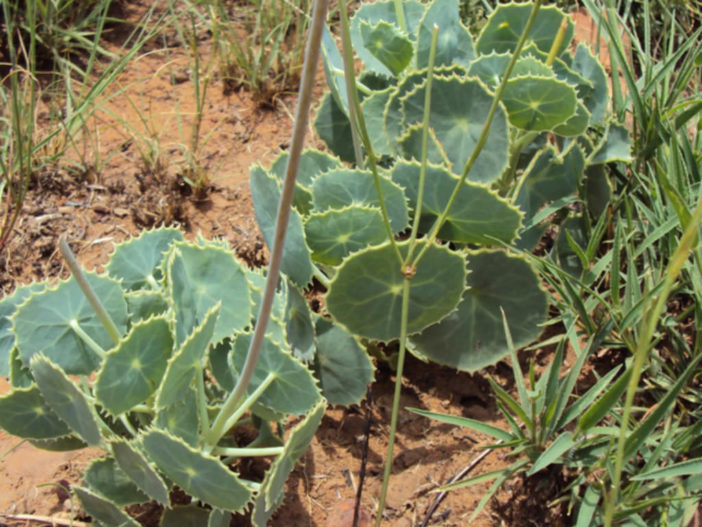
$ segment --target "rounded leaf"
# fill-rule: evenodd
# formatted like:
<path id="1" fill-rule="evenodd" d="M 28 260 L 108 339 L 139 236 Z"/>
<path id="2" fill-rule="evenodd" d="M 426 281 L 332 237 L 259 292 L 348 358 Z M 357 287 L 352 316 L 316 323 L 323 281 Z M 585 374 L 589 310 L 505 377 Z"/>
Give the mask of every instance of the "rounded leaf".
<path id="1" fill-rule="evenodd" d="M 528 76 L 511 78 L 507 83 L 503 95 L 503 102 L 507 110 L 510 123 L 519 128 L 531 131 L 547 131 L 569 120 L 575 114 L 577 107 L 577 99 L 575 89 L 565 82 L 555 78 Z"/>
<path id="2" fill-rule="evenodd" d="M 396 252 L 388 241 L 382 245 L 354 253 L 345 260 L 332 280 L 326 298 L 326 307 L 333 318 L 353 333 L 363 337 L 385 341 L 397 339 L 400 335 L 402 294 L 404 278 Z M 443 246 L 433 245 L 427 249 L 410 283 L 410 297 L 408 317 L 408 334 L 415 333 L 440 320 L 456 307 L 465 286 L 465 262 L 462 256 Z M 407 255 L 408 242 L 398 244 L 401 254 Z M 420 242 L 418 250 L 423 246 Z"/>
<path id="3" fill-rule="evenodd" d="M 502 315 L 503 309 L 516 347 L 523 346 L 536 338 L 542 330 L 540 326 L 546 319 L 547 298 L 533 269 L 523 258 L 508 255 L 503 251 L 468 252 L 470 274 L 467 281 L 468 286 L 457 309 L 442 321 L 428 328 L 419 335 L 413 336 L 411 340 L 419 354 L 435 362 L 453 367 L 460 370 L 472 372 L 501 360 L 509 352 L 505 336 Z"/>

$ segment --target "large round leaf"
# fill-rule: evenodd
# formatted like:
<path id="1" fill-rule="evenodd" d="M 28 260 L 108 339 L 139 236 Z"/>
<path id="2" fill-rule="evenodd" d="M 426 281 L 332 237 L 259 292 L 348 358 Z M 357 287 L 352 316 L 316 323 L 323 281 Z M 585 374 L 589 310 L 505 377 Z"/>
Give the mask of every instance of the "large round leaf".
<path id="1" fill-rule="evenodd" d="M 60 283 L 56 288 L 31 296 L 17 311 L 13 317 L 14 331 L 21 359 L 27 367 L 33 356 L 43 353 L 68 374 L 88 374 L 98 368 L 101 358 L 72 330 L 72 323 L 76 323 L 87 336 L 105 350 L 114 346 L 113 342 L 75 280 L 73 278 Z M 114 279 L 86 272 L 86 278 L 115 324 L 119 333 L 124 333 L 126 326 L 126 304 L 121 287 Z"/>
<path id="2" fill-rule="evenodd" d="M 12 294 L 3 298 L 0 302 L 0 376 L 8 377 L 10 370 L 10 356 L 15 344 L 15 336 L 12 330 L 12 323 L 10 318 L 21 304 L 25 302 L 33 292 L 39 291 L 45 287 L 45 283 L 34 283 L 29 285 L 17 287 Z"/>
<path id="3" fill-rule="evenodd" d="M 441 239 L 464 243 L 472 243 L 492 245 L 498 240 L 509 243 L 513 240 L 520 225 L 521 216 L 518 210 L 495 193 L 484 186 L 466 181 L 461 187 L 447 218 L 439 233 Z M 447 205 L 447 203 L 460 179 L 443 168 L 429 165 L 426 169 L 425 183 L 420 230 L 427 233 Z M 417 163 L 400 161 L 392 168 L 392 179 L 404 188 L 412 208 L 416 209 L 421 165 Z"/>
<path id="4" fill-rule="evenodd" d="M 84 473 L 83 480 L 91 489 L 106 497 L 118 506 L 123 507 L 138 503 L 144 503 L 150 501 L 150 498 L 140 490 L 118 465 L 114 458 L 108 456 L 93 461 Z"/>
<path id="5" fill-rule="evenodd" d="M 355 253 L 345 260 L 331 283 L 326 299 L 326 307 L 333 318 L 354 334 L 387 342 L 400 337 L 402 294 L 404 277 L 396 253 L 391 244 L 387 243 Z M 410 283 L 410 297 L 408 317 L 408 333 L 415 333 L 442 319 L 456 307 L 465 286 L 465 262 L 462 256 L 442 246 L 434 245 L 427 249 Z M 405 257 L 408 247 L 408 242 L 399 244 L 400 251 Z"/>
<path id="6" fill-rule="evenodd" d="M 67 435 L 71 432 L 66 423 L 59 418 L 44 400 L 38 388 L 34 385 L 26 388 L 18 388 L 0 398 L 0 427 L 15 436 L 25 439 L 51 439 Z"/>
<path id="7" fill-rule="evenodd" d="M 456 174 L 461 174 L 479 139 L 491 105 L 493 97 L 479 81 L 474 79 L 466 79 L 437 77 L 433 79 L 431 94 L 431 112 L 429 124 L 451 163 L 451 169 Z M 491 125 L 487 142 L 477 158 L 468 177 L 472 181 L 488 183 L 497 179 L 507 165 L 509 140 L 506 117 L 502 107 L 498 106 Z M 402 101 L 403 129 L 423 121 L 425 101 L 426 82 L 415 87 Z"/>
<path id="8" fill-rule="evenodd" d="M 330 209 L 324 212 L 311 214 L 305 224 L 305 235 L 314 260 L 320 263 L 330 265 L 337 265 L 341 263 L 342 259 L 351 253 L 369 246 L 380 243 L 387 238 L 387 232 L 379 209 L 365 206 L 350 206 L 343 209 Z"/>
<path id="9" fill-rule="evenodd" d="M 173 339 L 169 324 L 165 317 L 158 317 L 136 324 L 116 348 L 107 353 L 95 386 L 97 398 L 103 407 L 114 415 L 124 412 L 145 400 L 156 390 L 166 369 L 167 362 L 173 348 Z"/>
<path id="10" fill-rule="evenodd" d="M 523 346 L 536 338 L 546 317 L 547 298 L 533 269 L 523 258 L 511 256 L 502 251 L 468 252 L 470 273 L 467 282 L 469 288 L 465 291 L 457 310 L 441 321 L 411 339 L 418 353 L 430 360 L 462 370 L 472 372 L 496 362 L 508 353 L 501 310 L 504 311 L 515 346 Z"/>
<path id="11" fill-rule="evenodd" d="M 576 114 L 577 100 L 575 89 L 565 82 L 554 78 L 526 76 L 512 78 L 507 82 L 503 95 L 503 102 L 507 110 L 510 123 L 519 128 L 531 131 L 543 131 L 550 130 L 567 121 Z"/>

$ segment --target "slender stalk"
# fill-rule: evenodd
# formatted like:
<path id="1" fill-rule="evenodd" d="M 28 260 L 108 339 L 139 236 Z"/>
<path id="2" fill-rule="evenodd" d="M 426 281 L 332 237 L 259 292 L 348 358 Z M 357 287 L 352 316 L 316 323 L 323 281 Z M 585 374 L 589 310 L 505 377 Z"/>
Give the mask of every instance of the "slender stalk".
<path id="1" fill-rule="evenodd" d="M 205 392 L 205 388 L 203 367 L 199 364 L 196 370 L 197 394 L 197 404 L 201 426 L 201 430 L 209 430 L 209 418 L 207 408 L 207 396 Z"/>
<path id="2" fill-rule="evenodd" d="M 407 27 L 405 18 L 404 13 L 404 9 L 402 0 L 394 0 L 395 13 L 399 27 L 405 34 L 407 31 Z"/>
<path id="3" fill-rule="evenodd" d="M 351 79 L 352 90 L 347 90 L 349 95 L 349 106 L 353 105 L 355 109 L 356 121 L 351 123 L 352 127 L 358 126 L 358 132 L 366 152 L 367 161 L 372 173 L 380 208 L 388 238 L 401 265 L 403 261 L 403 257 L 395 240 L 390 223 L 386 205 L 380 183 L 380 177 L 378 172 L 377 159 L 368 133 L 356 88 L 355 72 L 353 66 L 353 52 L 351 42 L 346 0 L 339 0 L 342 46 L 344 61 L 345 75 L 347 79 Z"/>
<path id="4" fill-rule="evenodd" d="M 686 261 L 692 248 L 696 245 L 699 228 L 702 221 L 702 199 L 700 199 L 674 253 L 671 258 L 664 275 L 663 286 L 658 296 L 653 298 L 654 302 L 653 308 L 649 310 L 643 321 L 632 364 L 632 371 L 627 388 L 625 403 L 622 413 L 611 490 L 606 500 L 604 523 L 605 527 L 611 527 L 613 521 L 619 495 L 619 489 L 624 462 L 624 453 L 634 399 L 642 373 L 652 347 L 653 336 L 673 286 Z"/>
<path id="5" fill-rule="evenodd" d="M 400 346 L 398 357 L 391 420 L 390 431 L 388 441 L 383 480 L 376 518 L 376 526 L 380 526 L 382 522 L 389 481 L 393 458 L 394 444 L 397 426 L 402 385 L 402 378 L 406 352 L 407 332 L 410 292 L 410 278 L 403 279 Z"/>
<path id="6" fill-rule="evenodd" d="M 435 24 L 432 31 L 432 36 L 427 74 L 427 83 L 425 92 L 424 113 L 423 117 L 420 172 L 417 201 L 415 209 L 413 223 L 410 238 L 408 252 L 403 264 L 405 266 L 411 262 L 416 245 L 416 241 L 419 228 L 423 202 L 427 163 L 428 152 L 429 122 L 431 110 L 431 98 L 434 68 L 438 35 L 438 26 Z"/>
<path id="7" fill-rule="evenodd" d="M 243 401 L 232 413 L 226 414 L 221 410 L 217 416 L 208 435 L 205 438 L 206 446 L 206 450 L 212 449 L 224 434 L 235 425 L 244 414 L 257 400 L 277 377 L 270 372 L 260 385 L 247 397 Z M 224 417 L 227 419 L 220 419 Z"/>
<path id="8" fill-rule="evenodd" d="M 105 356 L 105 352 L 100 345 L 96 342 L 81 328 L 76 319 L 71 319 L 69 322 L 70 327 L 83 342 L 94 352 L 103 359 Z"/>
<path id="9" fill-rule="evenodd" d="M 59 249 L 63 257 L 73 276 L 110 337 L 116 345 L 120 340 L 120 334 L 115 324 L 88 282 L 86 277 L 67 243 L 64 237 L 59 240 Z M 72 328 L 77 332 L 76 328 Z M 101 351 L 104 356 L 104 351 Z"/>
<path id="10" fill-rule="evenodd" d="M 281 265 L 284 244 L 295 187 L 298 167 L 308 122 L 317 66 L 319 59 L 321 38 L 329 0 L 315 0 L 310 29 L 306 50 L 295 120 L 285 178 L 278 210 L 273 248 L 263 297 L 257 319 L 254 333 L 241 374 L 236 386 L 228 396 L 207 435 L 207 444 L 214 445 L 226 430 L 225 426 L 230 420 L 230 416 L 235 412 L 249 385 L 259 357 L 273 302 Z"/>
<path id="11" fill-rule="evenodd" d="M 213 455 L 218 456 L 226 456 L 238 458 L 243 457 L 277 456 L 283 452 L 284 447 L 280 446 L 278 447 L 259 447 L 253 448 L 249 447 L 239 448 L 231 448 L 221 447 L 215 448 L 212 452 Z"/>
<path id="12" fill-rule="evenodd" d="M 496 91 L 486 119 L 475 147 L 465 166 L 459 182 L 457 183 L 445 209 L 433 225 L 428 238 L 428 243 L 419 251 L 412 264 L 416 266 L 426 252 L 434 243 L 441 228 L 446 220 L 462 186 L 465 182 L 470 171 L 487 141 L 493 119 L 512 71 L 517 61 L 535 21 L 543 0 L 535 0 L 529 17 L 501 81 Z"/>

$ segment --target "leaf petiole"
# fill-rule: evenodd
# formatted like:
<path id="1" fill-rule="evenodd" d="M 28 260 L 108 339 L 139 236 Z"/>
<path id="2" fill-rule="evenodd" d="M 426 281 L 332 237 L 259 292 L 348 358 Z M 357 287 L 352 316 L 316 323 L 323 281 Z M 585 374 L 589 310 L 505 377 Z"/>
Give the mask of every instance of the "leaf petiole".
<path id="1" fill-rule="evenodd" d="M 103 359 L 105 356 L 105 352 L 100 345 L 87 334 L 80 326 L 75 318 L 74 318 L 69 321 L 69 325 L 76 335 L 94 352 Z"/>

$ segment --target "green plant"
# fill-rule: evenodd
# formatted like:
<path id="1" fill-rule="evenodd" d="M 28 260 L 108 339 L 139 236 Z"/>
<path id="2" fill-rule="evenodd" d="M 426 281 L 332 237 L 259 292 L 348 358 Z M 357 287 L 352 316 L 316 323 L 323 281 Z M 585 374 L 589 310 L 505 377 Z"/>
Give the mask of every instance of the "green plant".
<path id="1" fill-rule="evenodd" d="M 202 240 L 187 243 L 177 229 L 158 229 L 116 247 L 103 275 L 81 272 L 67 255 L 75 276 L 52 287 L 44 283 L 23 287 L 1 301 L 0 374 L 9 377 L 13 389 L 0 399 L 0 426 L 10 433 L 49 450 L 67 450 L 92 446 L 105 450 L 107 455 L 93 462 L 84 475 L 83 485 L 72 488 L 94 520 L 108 525 L 137 524 L 119 509 L 127 505 L 153 500 L 169 507 L 169 492 L 175 484 L 213 509 L 209 520 L 226 526 L 229 512 L 238 512 L 254 502 L 254 524 L 262 527 L 282 499 L 285 479 L 311 440 L 326 406 L 310 370 L 292 354 L 307 350 L 304 338 L 312 329 L 312 318 L 306 304 L 286 281 L 280 283 L 262 354 L 244 398 L 226 412 L 223 408 L 242 371 L 257 308 L 261 302 L 264 274 L 246 269 L 221 243 Z M 238 459 L 252 456 L 277 456 L 263 482 L 245 481 L 229 469 Z M 258 438 L 248 445 L 239 445 L 233 430 L 248 422 L 259 430 Z M 281 433 L 285 418 L 289 415 L 305 415 L 284 442 Z M 269 426 L 278 422 L 278 433 Z"/>
<path id="2" fill-rule="evenodd" d="M 213 38 L 213 43 L 219 64 L 220 74 L 228 90 L 243 86 L 252 92 L 257 100 L 268 105 L 278 93 L 295 88 L 300 78 L 304 48 L 304 37 L 309 23 L 308 14 L 312 4 L 310 0 L 251 0 L 243 4 L 229 4 L 223 0 L 213 0 L 207 3 Z"/>

